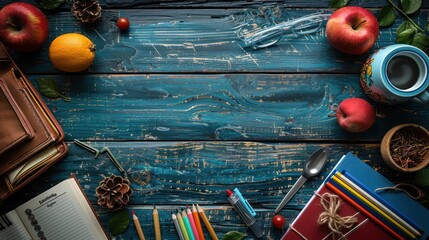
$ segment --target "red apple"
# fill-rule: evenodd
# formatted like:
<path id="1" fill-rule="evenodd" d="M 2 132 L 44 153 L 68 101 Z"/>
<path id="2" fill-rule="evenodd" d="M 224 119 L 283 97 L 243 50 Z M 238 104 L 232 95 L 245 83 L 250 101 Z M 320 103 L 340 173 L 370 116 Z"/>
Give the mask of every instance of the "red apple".
<path id="1" fill-rule="evenodd" d="M 12 49 L 21 52 L 31 52 L 36 50 L 43 46 L 47 39 L 49 34 L 49 28 L 48 21 L 44 13 L 34 5 L 22 2 L 14 2 L 3 7 L 0 11 L 0 41 Z"/>
<path id="2" fill-rule="evenodd" d="M 372 105 L 367 101 L 363 99 L 359 98 L 349 98 L 342 101 L 339 105 L 336 111 L 336 115 L 337 121 L 341 128 L 347 131 L 352 132 L 362 132 L 368 130 L 374 123 L 376 119 L 376 114 L 374 109 Z"/>
<path id="3" fill-rule="evenodd" d="M 368 10 L 364 8 L 356 6 L 346 6 L 335 11 L 330 17 L 326 26 L 326 31 L 327 37 L 331 45 L 341 52 L 353 55 L 360 55 L 368 51 L 375 43 L 379 34 L 379 26 L 376 17 Z"/>

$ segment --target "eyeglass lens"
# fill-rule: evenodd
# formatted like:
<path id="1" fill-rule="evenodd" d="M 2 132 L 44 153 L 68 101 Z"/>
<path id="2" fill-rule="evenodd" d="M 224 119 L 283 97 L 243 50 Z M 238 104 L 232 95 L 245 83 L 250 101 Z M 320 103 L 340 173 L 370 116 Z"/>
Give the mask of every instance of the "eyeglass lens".
<path id="1" fill-rule="evenodd" d="M 283 30 L 281 29 L 274 29 L 261 34 L 255 34 L 251 39 L 252 42 L 255 47 L 260 48 L 266 47 L 276 43 L 280 40 L 283 35 Z"/>

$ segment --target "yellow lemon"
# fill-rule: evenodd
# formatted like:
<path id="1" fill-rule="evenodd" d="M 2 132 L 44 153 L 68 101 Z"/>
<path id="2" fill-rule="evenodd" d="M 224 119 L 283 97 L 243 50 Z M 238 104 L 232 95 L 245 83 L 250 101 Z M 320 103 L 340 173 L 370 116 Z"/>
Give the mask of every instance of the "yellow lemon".
<path id="1" fill-rule="evenodd" d="M 54 66 L 60 70 L 67 72 L 77 72 L 82 71 L 86 69 L 93 63 L 95 55 L 95 45 L 90 39 L 85 36 L 81 34 L 75 33 L 67 33 L 59 36 L 53 40 L 49 48 L 49 56 L 50 60 Z"/>

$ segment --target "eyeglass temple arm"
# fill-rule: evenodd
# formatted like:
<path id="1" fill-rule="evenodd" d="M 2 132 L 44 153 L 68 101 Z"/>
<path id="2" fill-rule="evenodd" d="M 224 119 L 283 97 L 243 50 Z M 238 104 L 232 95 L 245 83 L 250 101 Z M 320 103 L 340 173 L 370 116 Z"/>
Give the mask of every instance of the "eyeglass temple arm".
<path id="1" fill-rule="evenodd" d="M 307 22 L 312 20 L 320 25 L 317 28 L 306 31 L 299 32 L 299 34 L 303 34 L 312 33 L 320 29 L 322 25 L 322 21 L 328 18 L 332 14 L 317 13 L 313 13 L 315 14 L 311 14 L 291 20 L 283 22 L 273 26 L 260 30 L 256 32 L 251 36 L 247 38 L 244 38 L 244 44 L 246 47 L 250 46 L 254 46 L 255 42 L 264 40 L 265 39 L 269 39 L 275 36 L 278 36 L 278 30 L 287 30 L 292 29 L 293 30 L 294 26 L 298 25 L 303 22 Z M 274 44 L 278 42 L 281 38 L 276 38 L 278 39 L 266 44 L 258 45 L 258 48 L 266 47 Z"/>

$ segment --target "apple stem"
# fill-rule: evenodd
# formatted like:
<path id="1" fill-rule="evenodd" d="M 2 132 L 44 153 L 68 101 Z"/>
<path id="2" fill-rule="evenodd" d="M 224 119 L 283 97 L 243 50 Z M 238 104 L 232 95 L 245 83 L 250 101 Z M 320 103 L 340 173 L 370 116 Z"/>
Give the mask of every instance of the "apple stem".
<path id="1" fill-rule="evenodd" d="M 364 21 L 359 22 L 354 26 L 353 27 L 354 30 L 358 29 L 360 25 L 366 22 L 366 20 L 362 20 Z"/>
<path id="2" fill-rule="evenodd" d="M 21 30 L 21 27 L 11 22 L 7 21 L 6 24 L 16 29 L 17 30 Z"/>

